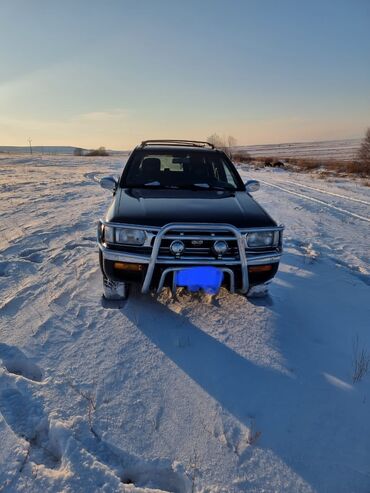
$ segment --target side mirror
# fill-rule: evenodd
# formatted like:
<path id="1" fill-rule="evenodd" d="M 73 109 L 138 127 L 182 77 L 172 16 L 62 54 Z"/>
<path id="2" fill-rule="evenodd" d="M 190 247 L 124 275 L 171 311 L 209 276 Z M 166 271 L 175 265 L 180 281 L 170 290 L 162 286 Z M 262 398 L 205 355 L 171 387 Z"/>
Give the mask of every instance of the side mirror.
<path id="1" fill-rule="evenodd" d="M 116 179 L 112 176 L 106 176 L 100 179 L 100 186 L 105 189 L 109 190 L 113 192 L 116 190 L 118 183 Z"/>
<path id="2" fill-rule="evenodd" d="M 249 193 L 258 191 L 260 188 L 260 182 L 256 180 L 248 180 L 245 184 L 246 191 Z"/>

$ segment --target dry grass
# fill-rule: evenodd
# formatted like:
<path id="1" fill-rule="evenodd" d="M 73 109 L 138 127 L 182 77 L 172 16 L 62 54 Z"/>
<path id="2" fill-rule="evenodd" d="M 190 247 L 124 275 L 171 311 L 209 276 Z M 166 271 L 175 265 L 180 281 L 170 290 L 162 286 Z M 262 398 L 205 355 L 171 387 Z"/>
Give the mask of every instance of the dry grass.
<path id="1" fill-rule="evenodd" d="M 251 161 L 251 157 L 247 151 L 237 151 L 232 156 L 234 161 L 241 163 L 250 163 Z"/>
<path id="2" fill-rule="evenodd" d="M 289 160 L 288 167 L 288 168 L 293 169 L 297 171 L 307 172 L 316 170 L 323 169 L 323 164 L 321 161 L 315 160 L 303 159 L 299 159 L 297 160 Z"/>
<path id="3" fill-rule="evenodd" d="M 248 445 L 255 445 L 260 437 L 262 433 L 263 432 L 257 431 L 255 429 L 255 420 L 253 419 L 251 419 L 250 424 L 247 440 Z"/>
<path id="4" fill-rule="evenodd" d="M 356 383 L 362 380 L 364 376 L 366 376 L 368 372 L 370 363 L 370 355 L 368 351 L 365 347 L 360 347 L 359 338 L 357 334 L 353 342 L 353 354 L 352 365 L 353 369 L 352 378 L 353 383 Z"/>
<path id="5" fill-rule="evenodd" d="M 300 172 L 317 172 L 318 176 L 323 177 L 331 174 L 334 175 L 343 175 L 341 176 L 351 175 L 367 179 L 370 177 L 370 163 L 361 162 L 359 161 L 327 160 L 295 158 L 279 158 L 268 156 L 260 156 L 246 159 L 241 155 L 238 154 L 236 160 L 242 163 L 251 163 L 256 167 L 273 166 L 280 161 L 285 162 L 285 168 L 291 171 Z"/>

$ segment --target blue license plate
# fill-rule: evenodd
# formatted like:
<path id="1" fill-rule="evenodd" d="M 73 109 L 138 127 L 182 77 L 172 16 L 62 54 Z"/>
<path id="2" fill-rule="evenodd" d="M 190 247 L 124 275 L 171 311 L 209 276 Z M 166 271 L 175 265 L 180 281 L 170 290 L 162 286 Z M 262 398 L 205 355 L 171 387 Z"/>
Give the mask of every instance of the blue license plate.
<path id="1" fill-rule="evenodd" d="M 175 273 L 175 285 L 179 287 L 186 287 L 190 291 L 197 291 L 201 289 L 210 294 L 215 294 L 219 291 L 223 277 L 223 272 L 218 268 L 207 266 L 202 267 L 194 267 L 177 271 Z"/>

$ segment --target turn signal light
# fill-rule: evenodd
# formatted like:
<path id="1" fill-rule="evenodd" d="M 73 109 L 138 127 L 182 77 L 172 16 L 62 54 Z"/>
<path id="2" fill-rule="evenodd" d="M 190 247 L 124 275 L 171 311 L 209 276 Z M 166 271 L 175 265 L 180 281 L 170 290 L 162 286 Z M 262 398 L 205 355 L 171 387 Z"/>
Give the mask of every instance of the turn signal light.
<path id="1" fill-rule="evenodd" d="M 248 268 L 249 272 L 253 273 L 258 272 L 267 272 L 273 269 L 271 264 L 266 264 L 268 265 L 261 265 L 249 266 Z"/>
<path id="2" fill-rule="evenodd" d="M 118 270 L 134 271 L 139 272 L 137 271 L 142 271 L 143 267 L 143 265 L 141 264 L 132 263 L 120 262 L 114 262 L 114 268 Z"/>

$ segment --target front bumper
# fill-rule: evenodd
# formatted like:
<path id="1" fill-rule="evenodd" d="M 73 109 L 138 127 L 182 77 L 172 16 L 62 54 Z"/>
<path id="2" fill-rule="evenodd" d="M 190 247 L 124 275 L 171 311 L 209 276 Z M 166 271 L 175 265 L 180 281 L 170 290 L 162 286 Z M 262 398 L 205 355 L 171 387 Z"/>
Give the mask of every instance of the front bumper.
<path id="1" fill-rule="evenodd" d="M 247 293 L 251 283 L 249 278 L 248 267 L 269 264 L 274 264 L 271 277 L 275 275 L 282 251 L 281 242 L 277 251 L 266 253 L 250 254 L 246 251 L 244 237 L 245 232 L 274 231 L 283 231 L 284 227 L 280 226 L 264 228 L 250 228 L 241 230 L 229 224 L 187 223 L 170 223 L 161 228 L 149 228 L 150 230 L 157 229 L 152 247 L 151 254 L 146 254 L 120 251 L 110 248 L 103 242 L 102 233 L 104 225 L 119 227 L 126 227 L 130 225 L 99 220 L 97 237 L 102 259 L 102 268 L 109 277 L 109 273 L 103 266 L 119 262 L 142 264 L 145 268 L 141 278 L 142 286 L 141 293 L 147 293 L 152 287 L 152 281 L 156 280 L 157 292 L 161 290 L 166 283 L 167 276 L 178 270 L 198 265 L 207 265 L 218 266 L 229 277 L 229 290 L 233 293 L 236 285 L 241 293 Z M 163 239 L 183 239 L 181 235 L 176 236 L 173 231 L 181 231 L 182 233 L 199 231 L 203 234 L 198 239 L 205 238 L 203 233 L 210 232 L 226 233 L 237 242 L 238 250 L 238 258 L 195 257 L 179 258 L 159 254 L 161 243 Z M 155 271 L 160 266 L 160 272 Z"/>

